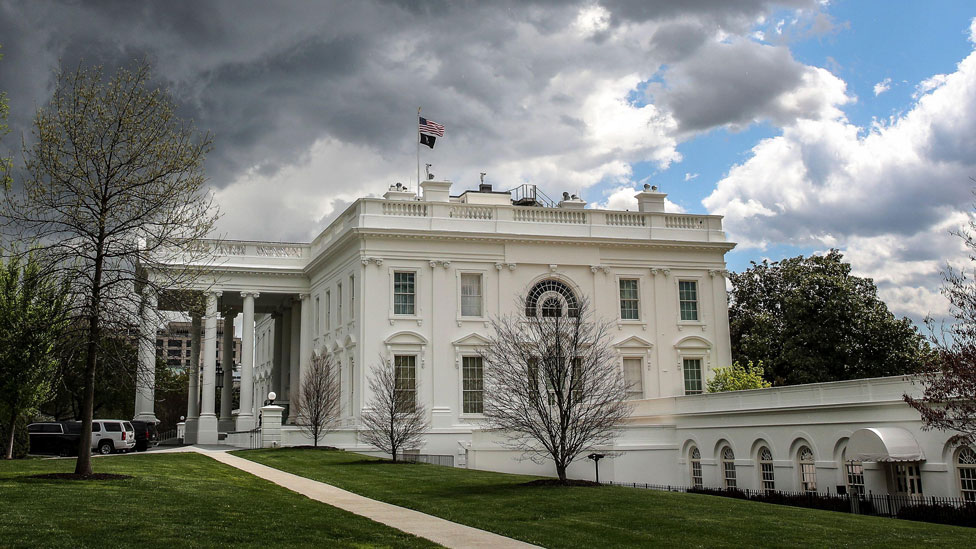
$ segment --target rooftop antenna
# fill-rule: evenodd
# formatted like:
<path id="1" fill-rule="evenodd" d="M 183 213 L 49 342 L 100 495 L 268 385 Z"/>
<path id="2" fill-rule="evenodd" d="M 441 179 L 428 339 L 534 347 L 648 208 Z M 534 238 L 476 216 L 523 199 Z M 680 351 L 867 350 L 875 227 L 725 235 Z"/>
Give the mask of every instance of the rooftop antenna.
<path id="1" fill-rule="evenodd" d="M 483 185 L 486 174 L 486 172 L 480 172 L 480 181 Z"/>
<path id="2" fill-rule="evenodd" d="M 432 165 L 431 163 L 426 163 L 425 166 L 425 171 L 427 179 L 428 180 L 432 180 L 434 176 L 430 173 L 430 169 Z"/>

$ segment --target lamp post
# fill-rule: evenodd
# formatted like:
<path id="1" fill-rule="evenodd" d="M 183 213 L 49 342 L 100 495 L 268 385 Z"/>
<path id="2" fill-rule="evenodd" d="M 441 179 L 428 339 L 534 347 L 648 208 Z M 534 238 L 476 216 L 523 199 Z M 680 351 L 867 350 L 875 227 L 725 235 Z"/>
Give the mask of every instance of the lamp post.
<path id="1" fill-rule="evenodd" d="M 220 361 L 216 361 L 215 375 L 216 379 L 215 382 L 215 386 L 217 390 L 221 390 L 223 387 L 223 372 Z"/>
<path id="2" fill-rule="evenodd" d="M 599 485 L 600 480 L 599 479 L 599 460 L 605 457 L 605 454 L 592 453 L 587 456 L 587 458 L 593 460 L 595 467 L 595 475 L 596 481 Z"/>

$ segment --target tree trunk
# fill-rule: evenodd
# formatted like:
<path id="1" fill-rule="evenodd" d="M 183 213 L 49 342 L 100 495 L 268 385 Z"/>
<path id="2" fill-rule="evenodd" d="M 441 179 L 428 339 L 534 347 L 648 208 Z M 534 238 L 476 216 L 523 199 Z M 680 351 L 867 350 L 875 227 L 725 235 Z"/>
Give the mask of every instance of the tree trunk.
<path id="1" fill-rule="evenodd" d="M 566 483 L 567 479 L 566 472 L 566 465 L 557 464 L 556 467 L 557 475 L 561 483 Z"/>
<path id="2" fill-rule="evenodd" d="M 91 444 L 94 402 L 94 387 L 98 331 L 98 320 L 90 320 L 87 350 L 86 366 L 84 382 L 84 399 L 82 407 L 82 418 L 81 433 L 78 450 L 78 458 L 76 462 L 75 474 L 92 475 L 91 456 Z"/>
<path id="3" fill-rule="evenodd" d="M 17 417 L 16 406 L 12 406 L 9 428 L 9 433 L 5 455 L 5 459 L 9 460 L 13 460 L 13 450 L 15 439 L 16 419 Z"/>
<path id="4" fill-rule="evenodd" d="M 313 448 L 317 448 L 318 444 L 319 433 L 319 429 L 316 425 L 313 429 Z"/>

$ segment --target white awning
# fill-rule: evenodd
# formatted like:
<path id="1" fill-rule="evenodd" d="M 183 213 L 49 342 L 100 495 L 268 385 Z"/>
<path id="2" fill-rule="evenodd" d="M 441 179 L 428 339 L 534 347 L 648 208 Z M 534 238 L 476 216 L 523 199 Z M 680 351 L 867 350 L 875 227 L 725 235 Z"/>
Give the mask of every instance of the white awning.
<path id="1" fill-rule="evenodd" d="M 888 462 L 921 461 L 925 459 L 924 455 L 913 435 L 906 429 L 898 427 L 883 427 L 879 428 L 865 428 L 854 432 L 849 439 L 846 456 L 847 460 L 867 462 Z"/>

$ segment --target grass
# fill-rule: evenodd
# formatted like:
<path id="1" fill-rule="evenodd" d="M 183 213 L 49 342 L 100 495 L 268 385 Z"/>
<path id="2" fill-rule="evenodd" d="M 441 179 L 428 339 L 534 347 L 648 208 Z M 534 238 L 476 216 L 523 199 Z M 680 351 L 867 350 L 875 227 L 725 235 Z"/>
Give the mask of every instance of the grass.
<path id="1" fill-rule="evenodd" d="M 396 465 L 354 453 L 285 449 L 234 452 L 239 456 L 312 479 L 326 482 L 359 494 L 543 546 L 556 548 L 597 547 L 835 547 L 973 547 L 976 530 L 924 523 L 797 508 L 703 495 L 665 492 L 618 487 L 577 487 L 521 486 L 533 477 L 415 464 Z"/>
<path id="2" fill-rule="evenodd" d="M 182 453 L 99 458 L 94 461 L 95 472 L 133 475 L 133 479 L 108 481 L 55 481 L 25 478 L 30 475 L 73 471 L 74 460 L 0 460 L 0 547 L 210 547 L 219 546 L 266 547 L 320 546 L 337 547 L 437 547 L 433 543 L 310 499 L 198 454 Z"/>

